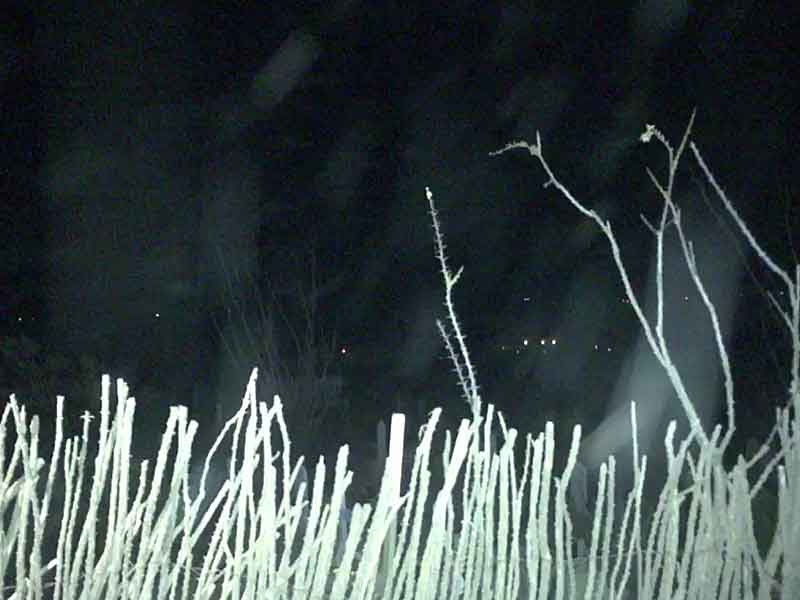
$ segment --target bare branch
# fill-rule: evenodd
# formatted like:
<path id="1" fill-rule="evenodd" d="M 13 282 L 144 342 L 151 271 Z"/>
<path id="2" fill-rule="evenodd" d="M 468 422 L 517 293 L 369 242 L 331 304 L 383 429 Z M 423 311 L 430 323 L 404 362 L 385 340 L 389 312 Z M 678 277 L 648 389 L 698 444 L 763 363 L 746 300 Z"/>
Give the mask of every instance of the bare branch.
<path id="1" fill-rule="evenodd" d="M 478 418 L 481 413 L 481 402 L 474 368 L 470 359 L 465 336 L 462 331 L 456 315 L 452 298 L 452 291 L 463 271 L 463 265 L 454 276 L 448 267 L 446 259 L 444 239 L 441 232 L 432 192 L 426 186 L 426 195 L 429 202 L 430 212 L 434 229 L 436 250 L 435 254 L 440 263 L 442 275 L 445 283 L 445 305 L 447 309 L 449 322 L 458 344 L 458 352 L 454 347 L 444 324 L 441 320 L 437 320 L 437 325 L 442 335 L 451 359 L 454 365 L 465 400 L 470 407 L 474 418 Z"/>
<path id="2" fill-rule="evenodd" d="M 708 440 L 693 404 L 689 398 L 681 376 L 671 359 L 663 332 L 663 234 L 669 223 L 666 214 L 671 213 L 674 220 L 679 221 L 679 213 L 672 204 L 671 193 L 678 162 L 687 142 L 694 114 L 676 154 L 661 132 L 650 124 L 640 138 L 647 143 L 653 136 L 661 141 L 667 150 L 670 161 L 668 182 L 667 186 L 659 185 L 654 175 L 651 176 L 667 205 L 662 213 L 661 226 L 656 230 L 657 250 L 657 276 L 658 312 L 655 331 L 645 316 L 639 301 L 631 285 L 627 269 L 622 260 L 618 244 L 609 221 L 603 220 L 597 212 L 588 208 L 576 199 L 566 187 L 557 179 L 543 155 L 540 136 L 537 131 L 537 143 L 533 146 L 523 141 L 514 142 L 497 151 L 490 153 L 492 157 L 516 148 L 526 148 L 532 156 L 538 159 L 548 178 L 544 187 L 554 186 L 581 214 L 595 221 L 608 240 L 617 269 L 632 307 L 636 314 L 649 345 L 655 356 L 667 374 L 692 428 L 702 444 Z"/>

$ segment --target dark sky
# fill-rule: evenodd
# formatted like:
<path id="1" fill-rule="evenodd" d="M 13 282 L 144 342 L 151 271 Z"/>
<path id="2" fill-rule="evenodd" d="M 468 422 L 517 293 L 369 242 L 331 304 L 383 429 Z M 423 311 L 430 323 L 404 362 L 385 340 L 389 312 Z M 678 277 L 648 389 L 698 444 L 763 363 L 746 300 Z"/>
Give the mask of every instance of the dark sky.
<path id="1" fill-rule="evenodd" d="M 301 323 L 296 285 L 308 286 L 315 257 L 321 337 L 336 331 L 338 358 L 332 368 L 359 383 L 352 402 L 404 406 L 406 396 L 435 388 L 450 403 L 458 393 L 435 326 L 443 300 L 424 188 L 435 193 L 452 267 L 466 266 L 455 297 L 487 397 L 513 413 L 547 412 L 590 395 L 601 409 L 636 350 L 637 328 L 601 233 L 545 183 L 541 165 L 521 150 L 492 159 L 488 152 L 541 132 L 546 158 L 558 177 L 581 201 L 612 220 L 633 279 L 643 294 L 654 243 L 639 214 L 656 219 L 661 205 L 645 170 L 666 176 L 664 148 L 637 141 L 647 122 L 657 125 L 676 146 L 696 106 L 693 137 L 719 181 L 766 248 L 788 268 L 800 243 L 797 197 L 798 68 L 793 36 L 799 22 L 788 3 L 718 2 L 697 10 L 685 2 L 366 2 L 347 0 L 333 3 L 195 3 L 185 6 L 114 2 L 90 9 L 66 3 L 30 3 L 0 26 L 2 245 L 0 311 L 4 337 L 26 333 L 55 353 L 96 355 L 106 371 L 184 394 L 190 381 L 224 392 L 247 374 L 227 372 L 216 322 L 231 340 L 246 336 L 225 291 L 243 300 L 245 322 L 258 322 L 250 289 L 236 275 L 252 274 L 264 298 L 276 293 L 294 324 Z M 717 198 L 704 201 L 696 163 L 686 155 L 674 192 L 695 234 L 707 240 L 708 279 L 730 303 L 728 320 L 735 363 L 756 388 L 780 395 L 787 366 L 769 362 L 786 349 L 762 291 L 779 289 L 743 244 L 733 244 Z M 676 338 L 696 326 L 680 309 L 675 317 Z M 714 275 L 728 258 L 735 267 L 726 278 Z"/>

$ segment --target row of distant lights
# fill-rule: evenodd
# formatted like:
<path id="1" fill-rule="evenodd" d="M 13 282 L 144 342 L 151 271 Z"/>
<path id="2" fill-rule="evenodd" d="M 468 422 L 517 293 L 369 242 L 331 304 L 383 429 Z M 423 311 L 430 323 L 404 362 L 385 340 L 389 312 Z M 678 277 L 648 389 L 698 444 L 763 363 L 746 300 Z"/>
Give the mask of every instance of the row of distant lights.
<path id="1" fill-rule="evenodd" d="M 518 347 L 501 345 L 501 351 L 513 350 L 515 354 L 519 354 L 532 345 L 530 340 L 525 337 L 522 341 L 522 347 Z M 541 338 L 539 341 L 539 346 L 546 350 L 548 346 L 554 346 L 558 343 L 556 338 Z M 621 298 L 621 303 L 629 304 L 630 300 L 626 297 Z M 601 351 L 601 348 L 599 344 L 594 344 L 594 351 Z M 523 302 L 527 303 L 531 302 L 531 297 L 523 297 Z M 605 349 L 608 353 L 613 351 L 612 347 L 608 346 Z M 684 298 L 688 301 L 688 296 Z"/>
<path id="2" fill-rule="evenodd" d="M 532 345 L 529 339 L 526 338 L 522 340 L 522 347 L 501 345 L 501 350 L 504 351 L 513 350 L 515 354 L 519 354 Z M 539 340 L 539 346 L 545 349 L 548 346 L 554 346 L 558 343 L 556 338 L 543 338 Z M 631 304 L 630 299 L 626 297 L 621 298 L 621 303 L 626 304 Z M 603 351 L 599 344 L 594 344 L 593 349 L 596 351 Z M 609 353 L 613 351 L 612 347 L 606 345 L 605 351 Z M 531 297 L 524 297 L 522 301 L 527 303 L 531 301 Z M 685 303 L 689 301 L 689 295 L 684 295 L 683 299 Z M 784 291 L 779 291 L 777 295 L 784 295 Z"/>
<path id="3" fill-rule="evenodd" d="M 522 347 L 501 345 L 501 350 L 506 351 L 513 350 L 515 354 L 519 354 L 532 345 L 529 339 L 526 338 L 522 340 Z M 545 349 L 549 346 L 554 346 L 558 343 L 556 338 L 541 338 L 539 341 L 539 346 Z M 599 344 L 594 344 L 593 348 L 595 352 L 604 350 Z M 624 296 L 620 301 L 624 304 L 631 304 L 630 299 Z M 612 347 L 606 345 L 605 351 L 609 353 L 613 351 Z M 523 302 L 527 303 L 531 301 L 531 297 L 524 297 Z M 689 302 L 689 298 L 686 294 L 683 298 L 684 302 Z"/>
<path id="4" fill-rule="evenodd" d="M 517 355 L 531 344 L 527 338 L 522 341 L 523 348 L 516 347 L 516 348 L 504 345 L 501 346 L 501 351 L 514 350 Z M 551 346 L 555 346 L 558 341 L 554 338 L 547 339 L 542 337 L 539 345 L 542 347 Z M 344 356 L 348 354 L 348 347 L 341 347 L 339 353 Z M 630 304 L 630 301 L 626 296 L 620 300 L 624 304 Z M 156 320 L 161 318 L 161 313 L 156 311 L 153 315 Z M 21 324 L 25 319 L 20 315 L 16 321 Z M 527 303 L 531 301 L 531 297 L 524 297 L 522 301 Z M 601 349 L 599 345 L 595 343 L 594 348 L 595 351 L 600 351 Z M 606 352 L 611 352 L 614 350 L 610 347 L 606 347 Z M 780 290 L 777 295 L 784 296 L 784 291 Z M 690 297 L 684 296 L 683 300 L 688 301 Z M 35 317 L 30 317 L 29 320 L 35 320 Z"/>
<path id="5" fill-rule="evenodd" d="M 516 355 L 528 347 L 533 345 L 531 343 L 527 338 L 522 340 L 522 347 L 516 347 L 504 345 L 501 345 L 501 351 L 514 350 Z M 544 348 L 557 345 L 557 338 L 543 338 L 539 340 L 539 345 Z M 338 352 L 343 356 L 349 355 L 349 349 L 346 347 L 341 347 Z M 601 348 L 599 344 L 594 344 L 594 350 L 600 352 Z M 606 347 L 606 352 L 612 352 L 612 347 Z"/>
<path id="6" fill-rule="evenodd" d="M 517 355 L 528 347 L 532 345 L 529 339 L 526 338 L 521 341 L 522 348 L 513 346 L 501 345 L 501 351 L 514 350 Z M 556 338 L 541 338 L 538 344 L 542 347 L 551 346 L 555 346 L 557 342 Z"/>
<path id="7" fill-rule="evenodd" d="M 533 346 L 532 342 L 528 339 L 524 338 L 521 343 L 521 346 L 513 346 L 501 345 L 501 351 L 508 351 L 513 350 L 515 354 L 519 354 L 528 348 Z M 551 347 L 557 345 L 557 338 L 541 338 L 539 341 L 539 346 L 546 350 L 549 345 Z M 602 349 L 599 344 L 594 344 L 594 351 L 601 351 Z M 612 347 L 608 346 L 604 348 L 608 353 L 613 351 Z"/>

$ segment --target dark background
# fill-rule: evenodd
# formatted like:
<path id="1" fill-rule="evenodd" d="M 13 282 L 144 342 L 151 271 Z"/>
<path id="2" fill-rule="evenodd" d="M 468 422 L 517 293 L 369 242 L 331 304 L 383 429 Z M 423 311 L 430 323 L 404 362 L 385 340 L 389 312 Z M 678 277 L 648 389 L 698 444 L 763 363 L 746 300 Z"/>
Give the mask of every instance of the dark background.
<path id="1" fill-rule="evenodd" d="M 764 248 L 787 270 L 795 263 L 800 217 L 796 184 L 798 115 L 797 12 L 790 3 L 716 2 L 699 9 L 687 2 L 347 2 L 328 3 L 68 3 L 30 3 L 4 16 L 0 28 L 1 215 L 0 314 L 4 352 L 3 386 L 47 411 L 55 391 L 95 396 L 68 380 L 98 381 L 101 371 L 127 378 L 142 406 L 186 404 L 207 423 L 222 397 L 237 405 L 251 365 L 231 364 L 223 342 L 244 337 L 242 321 L 259 322 L 253 293 L 279 301 L 287 318 L 278 322 L 279 354 L 293 361 L 292 327 L 303 328 L 301 297 L 308 297 L 313 263 L 317 286 L 315 339 L 334 343 L 328 374 L 343 386 L 324 439 L 302 439 L 303 422 L 289 422 L 304 448 L 325 450 L 355 435 L 370 436 L 375 420 L 394 410 L 408 411 L 417 423 L 432 406 L 443 405 L 457 418 L 468 413 L 434 323 L 442 316 L 443 286 L 435 254 L 424 186 L 434 190 L 452 267 L 466 266 L 455 296 L 485 400 L 496 403 L 522 431 L 554 418 L 566 428 L 581 420 L 590 432 L 614 402 L 629 401 L 620 383 L 646 352 L 603 235 L 546 182 L 541 166 L 522 150 L 493 158 L 488 152 L 540 132 L 549 165 L 576 197 L 612 221 L 634 282 L 644 297 L 654 240 L 639 215 L 656 220 L 662 204 L 644 169 L 666 177 L 664 148 L 638 142 L 646 123 L 654 123 L 676 146 L 696 106 L 693 140 Z M 764 294 L 782 290 L 735 233 L 687 154 L 674 195 L 698 244 L 701 270 L 724 309 L 743 433 L 761 433 L 788 389 L 789 339 Z M 698 399 L 709 419 L 721 416 L 715 350 L 694 345 L 699 325 L 690 308 L 675 308 L 670 321 L 677 350 L 709 386 Z M 674 297 L 698 304 L 690 286 L 678 284 Z M 47 370 L 48 388 L 34 385 L 38 370 Z"/>

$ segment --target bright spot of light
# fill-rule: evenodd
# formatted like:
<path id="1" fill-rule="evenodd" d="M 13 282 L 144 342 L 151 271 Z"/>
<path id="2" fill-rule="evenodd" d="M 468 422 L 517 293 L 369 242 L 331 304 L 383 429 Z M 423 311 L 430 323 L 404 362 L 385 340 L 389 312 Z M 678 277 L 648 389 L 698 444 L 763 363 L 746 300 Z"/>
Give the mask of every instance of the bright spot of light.
<path id="1" fill-rule="evenodd" d="M 154 313 L 154 316 L 157 320 L 161 316 L 159 312 L 155 312 L 157 313 Z"/>
<path id="2" fill-rule="evenodd" d="M 346 347 L 342 347 L 340 351 L 340 352 L 342 355 L 347 354 L 347 349 Z"/>
<path id="3" fill-rule="evenodd" d="M 523 345 L 528 347 L 529 341 L 526 337 L 523 341 Z"/>

